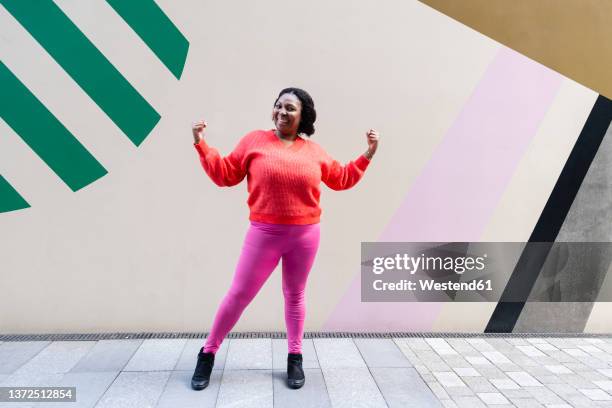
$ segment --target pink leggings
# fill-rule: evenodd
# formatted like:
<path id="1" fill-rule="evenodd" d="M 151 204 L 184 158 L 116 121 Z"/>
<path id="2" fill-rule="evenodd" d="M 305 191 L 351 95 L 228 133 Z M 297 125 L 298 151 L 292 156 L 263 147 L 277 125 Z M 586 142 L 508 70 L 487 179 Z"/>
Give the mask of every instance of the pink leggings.
<path id="1" fill-rule="evenodd" d="M 206 340 L 203 351 L 216 353 L 225 337 L 237 322 L 241 315 L 274 270 L 282 256 L 282 287 L 285 300 L 285 318 L 289 353 L 301 353 L 303 330 L 305 315 L 305 289 L 308 275 L 313 263 L 318 249 L 320 233 L 319 224 L 301 225 L 271 224 L 252 221 L 248 230 L 231 286 L 217 311 L 211 331 Z"/>

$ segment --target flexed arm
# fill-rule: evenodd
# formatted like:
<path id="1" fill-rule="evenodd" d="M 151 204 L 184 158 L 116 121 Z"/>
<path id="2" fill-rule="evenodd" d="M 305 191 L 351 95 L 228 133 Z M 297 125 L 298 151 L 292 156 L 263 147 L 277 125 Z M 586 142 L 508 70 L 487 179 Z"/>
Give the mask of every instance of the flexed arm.
<path id="1" fill-rule="evenodd" d="M 364 173 L 377 149 L 379 136 L 376 130 L 370 129 L 366 134 L 368 145 L 368 150 L 357 159 L 344 165 L 330 157 L 327 153 L 324 153 L 322 165 L 322 181 L 329 187 L 334 190 L 344 190 L 352 187 L 362 178 Z"/>
<path id="2" fill-rule="evenodd" d="M 221 157 L 218 150 L 207 145 L 203 138 L 204 130 L 207 126 L 206 121 L 201 121 L 194 124 L 192 128 L 194 140 L 194 145 L 199 155 L 202 166 L 213 182 L 219 186 L 232 186 L 241 182 L 246 175 L 246 166 L 244 158 L 245 154 L 245 148 L 244 137 L 238 144 L 234 150 L 227 157 Z"/>

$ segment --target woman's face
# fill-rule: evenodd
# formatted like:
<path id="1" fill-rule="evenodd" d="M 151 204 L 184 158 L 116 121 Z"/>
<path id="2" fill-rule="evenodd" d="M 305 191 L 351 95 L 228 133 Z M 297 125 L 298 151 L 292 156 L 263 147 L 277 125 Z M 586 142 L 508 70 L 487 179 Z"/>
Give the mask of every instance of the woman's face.
<path id="1" fill-rule="evenodd" d="M 273 109 L 272 118 L 277 130 L 284 135 L 296 135 L 300 123 L 302 106 L 300 100 L 293 94 L 287 93 L 280 96 Z"/>

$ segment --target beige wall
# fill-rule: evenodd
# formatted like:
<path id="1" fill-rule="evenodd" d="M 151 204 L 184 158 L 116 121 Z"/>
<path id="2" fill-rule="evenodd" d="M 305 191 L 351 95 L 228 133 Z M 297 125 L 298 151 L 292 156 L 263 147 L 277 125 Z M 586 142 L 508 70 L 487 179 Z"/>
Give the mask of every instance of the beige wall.
<path id="1" fill-rule="evenodd" d="M 381 146 L 363 181 L 354 189 L 340 193 L 324 188 L 321 247 L 308 284 L 306 330 L 318 330 L 333 311 L 359 267 L 361 241 L 376 241 L 408 190 L 468 98 L 501 45 L 416 1 L 372 2 L 245 2 L 157 1 L 191 43 L 183 75 L 178 82 L 103 1 L 87 2 L 60 0 L 58 5 L 161 114 L 162 119 L 140 148 L 136 148 L 0 5 L 0 29 L 3 61 L 109 171 L 108 175 L 74 194 L 29 150 L 6 124 L 0 120 L 0 171 L 28 199 L 32 208 L 0 215 L 0 333 L 135 331 L 209 331 L 216 308 L 228 288 L 247 227 L 246 184 L 224 190 L 214 185 L 202 170 L 191 142 L 190 124 L 201 117 L 209 121 L 208 142 L 227 154 L 241 135 L 255 128 L 271 128 L 270 109 L 277 92 L 285 86 L 302 86 L 313 95 L 319 115 L 315 139 L 336 158 L 344 162 L 355 158 L 367 148 L 364 133 L 370 126 L 381 130 Z M 284 330 L 283 299 L 277 270 L 244 314 L 234 330 Z M 522 237 L 532 225 L 510 227 L 505 220 L 495 219 L 492 226 Z M 591 92 L 578 85 L 576 92 L 565 92 L 568 99 L 580 91 L 586 105 Z M 557 157 L 544 157 L 540 164 L 558 170 Z M 576 134 L 564 134 L 558 142 L 562 151 Z M 574 128 L 584 122 L 583 114 L 567 119 Z M 435 329 L 456 328 L 454 323 L 438 325 Z M 482 305 L 482 315 L 490 314 L 491 305 Z M 549 176 L 540 187 L 549 190 Z M 505 239 L 491 230 L 487 234 Z"/>

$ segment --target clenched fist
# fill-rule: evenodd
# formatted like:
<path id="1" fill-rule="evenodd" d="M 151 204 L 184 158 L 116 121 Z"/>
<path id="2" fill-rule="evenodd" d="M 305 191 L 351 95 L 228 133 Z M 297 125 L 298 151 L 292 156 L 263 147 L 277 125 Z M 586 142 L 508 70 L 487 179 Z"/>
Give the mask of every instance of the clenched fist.
<path id="1" fill-rule="evenodd" d="M 194 139 L 194 143 L 196 144 L 200 142 L 204 135 L 204 131 L 207 126 L 207 125 L 206 121 L 202 120 L 201 121 L 195 122 L 192 126 L 192 131 Z"/>
<path id="2" fill-rule="evenodd" d="M 368 145 L 368 149 L 365 155 L 369 159 L 371 159 L 378 147 L 379 135 L 378 131 L 374 129 L 368 129 L 370 130 L 366 132 L 366 136 Z"/>

